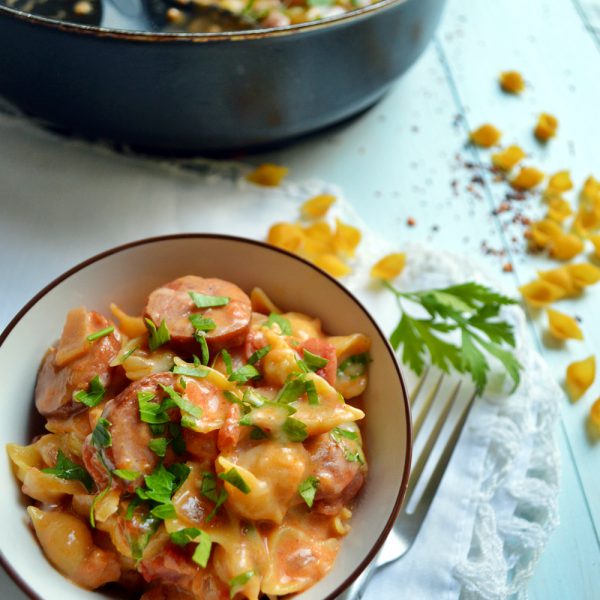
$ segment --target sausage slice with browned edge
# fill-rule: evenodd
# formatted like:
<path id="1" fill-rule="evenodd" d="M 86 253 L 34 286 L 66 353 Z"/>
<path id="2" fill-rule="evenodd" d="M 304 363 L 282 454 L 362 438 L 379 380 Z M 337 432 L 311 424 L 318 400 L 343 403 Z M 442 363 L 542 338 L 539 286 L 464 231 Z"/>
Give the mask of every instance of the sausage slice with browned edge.
<path id="1" fill-rule="evenodd" d="M 101 417 L 108 422 L 106 426 L 111 436 L 111 445 L 105 448 L 94 447 L 92 434 L 86 438 L 82 451 L 82 457 L 85 465 L 100 490 L 106 486 L 109 479 L 108 470 L 122 469 L 146 475 L 150 474 L 158 464 L 159 458 L 148 446 L 153 436 L 148 424 L 141 420 L 139 410 L 138 393 L 145 392 L 153 395 L 152 402 L 160 403 L 167 395 L 161 386 L 174 386 L 175 376 L 170 373 L 158 373 L 139 380 L 131 384 L 117 396 L 106 404 Z M 121 487 L 132 493 L 139 484 L 138 480 L 130 482 L 123 480 Z"/>
<path id="2" fill-rule="evenodd" d="M 35 400 L 38 411 L 43 415 L 63 418 L 87 409 L 86 405 L 73 400 L 73 395 L 80 390 L 85 390 L 96 375 L 105 389 L 109 386 L 113 372 L 110 363 L 119 352 L 121 345 L 116 330 L 93 341 L 88 340 L 89 335 L 108 328 L 110 324 L 106 318 L 96 312 L 80 307 L 71 310 L 68 314 L 62 334 L 56 348 L 50 348 L 46 354 L 38 374 L 35 391 Z"/>
<path id="3" fill-rule="evenodd" d="M 203 278 L 192 274 L 177 279 L 158 288 L 150 294 L 145 309 L 145 316 L 153 321 L 158 328 L 164 319 L 169 331 L 172 345 L 181 351 L 189 353 L 198 353 L 199 345 L 194 336 L 196 330 L 189 317 L 195 314 L 213 322 L 214 328 L 205 331 L 205 339 L 211 350 L 234 347 L 243 343 L 249 330 L 252 311 L 250 299 L 239 287 L 230 282 L 215 278 Z M 204 308 L 197 307 L 189 292 L 210 296 L 224 297 L 228 300 L 224 305 Z"/>

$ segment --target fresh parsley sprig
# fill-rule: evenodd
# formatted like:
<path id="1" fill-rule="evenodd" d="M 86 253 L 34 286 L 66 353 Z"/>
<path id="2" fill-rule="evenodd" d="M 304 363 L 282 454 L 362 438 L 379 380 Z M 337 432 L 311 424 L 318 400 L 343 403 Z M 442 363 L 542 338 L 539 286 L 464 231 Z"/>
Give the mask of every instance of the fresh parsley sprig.
<path id="1" fill-rule="evenodd" d="M 423 372 L 428 356 L 432 364 L 447 372 L 453 367 L 457 372 L 470 374 L 479 394 L 485 388 L 490 368 L 486 354 L 494 356 L 504 367 L 514 383 L 513 391 L 519 385 L 522 366 L 511 351 L 516 346 L 512 325 L 498 318 L 502 306 L 515 304 L 516 301 L 475 282 L 470 282 L 445 288 L 403 293 L 384 280 L 384 285 L 395 295 L 401 314 L 400 320 L 389 340 L 396 351 L 402 345 L 402 360 L 419 375 Z M 406 304 L 420 305 L 428 315 L 423 318 L 412 317 L 406 310 Z M 452 336 L 455 332 L 461 336 L 457 344 L 453 342 Z"/>

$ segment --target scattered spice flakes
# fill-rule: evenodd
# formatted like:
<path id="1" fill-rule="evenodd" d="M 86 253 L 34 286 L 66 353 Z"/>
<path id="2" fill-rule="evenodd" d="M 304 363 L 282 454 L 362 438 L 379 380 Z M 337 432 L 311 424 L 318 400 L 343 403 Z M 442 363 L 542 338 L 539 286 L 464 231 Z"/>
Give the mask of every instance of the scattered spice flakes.
<path id="1" fill-rule="evenodd" d="M 407 220 L 407 226 L 412 227 L 414 227 L 416 224 L 416 220 L 413 218 L 415 217 L 408 217 Z"/>
<path id="2" fill-rule="evenodd" d="M 288 175 L 289 171 L 287 167 L 269 163 L 265 163 L 260 165 L 246 176 L 246 180 L 257 185 L 265 187 L 275 187 L 279 186 L 284 178 Z"/>
<path id="3" fill-rule="evenodd" d="M 504 263 L 502 267 L 502 271 L 506 273 L 512 273 L 514 269 L 512 263 Z"/>
<path id="4" fill-rule="evenodd" d="M 470 141 L 475 145 L 484 148 L 489 148 L 497 145 L 502 135 L 500 131 L 494 126 L 490 124 L 483 124 L 478 128 L 471 132 L 469 136 Z"/>
<path id="5" fill-rule="evenodd" d="M 525 81 L 521 73 L 515 70 L 501 72 L 499 79 L 499 83 L 502 90 L 507 93 L 517 95 L 523 92 L 526 86 Z"/>
<path id="6" fill-rule="evenodd" d="M 555 137 L 558 127 L 558 122 L 557 118 L 550 114 L 546 113 L 542 113 L 538 118 L 538 121 L 534 129 L 534 134 L 538 141 L 545 143 L 551 138 Z"/>

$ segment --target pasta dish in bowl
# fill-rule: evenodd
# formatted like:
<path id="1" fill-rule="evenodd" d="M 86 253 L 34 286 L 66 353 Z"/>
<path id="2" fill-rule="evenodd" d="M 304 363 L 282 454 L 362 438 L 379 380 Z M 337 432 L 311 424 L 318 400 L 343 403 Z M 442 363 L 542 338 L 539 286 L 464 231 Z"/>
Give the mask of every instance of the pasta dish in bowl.
<path id="1" fill-rule="evenodd" d="M 130 596 L 151 600 L 178 598 L 272 598 L 297 594 L 304 599 L 334 597 L 352 581 L 375 553 L 398 510 L 406 485 L 410 435 L 405 395 L 395 361 L 379 330 L 361 306 L 337 283 L 303 261 L 258 243 L 219 236 L 178 236 L 149 240 L 110 251 L 71 271 L 32 301 L 4 332 L 0 352 L 22 352 L 18 364 L 30 359 L 28 373 L 36 408 L 45 419 L 45 431 L 36 430 L 33 441 L 23 422 L 2 429 L 12 467 L 26 497 L 28 520 L 19 497 L 4 508 L 16 535 L 26 535 L 31 523 L 38 542 L 14 549 L 2 544 L 3 559 L 28 591 L 44 598 L 86 597 L 85 589 L 124 587 Z M 32 348 L 20 336 L 40 328 L 51 335 Z M 65 300 L 75 298 L 79 305 L 69 310 Z M 36 376 L 36 361 L 45 356 Z"/>

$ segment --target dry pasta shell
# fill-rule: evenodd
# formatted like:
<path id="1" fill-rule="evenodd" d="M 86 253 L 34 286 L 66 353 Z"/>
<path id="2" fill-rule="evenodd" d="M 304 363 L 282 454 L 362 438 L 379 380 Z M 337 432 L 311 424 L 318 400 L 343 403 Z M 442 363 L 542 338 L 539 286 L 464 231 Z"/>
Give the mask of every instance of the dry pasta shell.
<path id="1" fill-rule="evenodd" d="M 519 288 L 520 291 L 525 301 L 532 306 L 537 307 L 542 307 L 548 305 L 557 300 L 564 297 L 565 293 L 563 289 L 545 280 L 535 280 Z"/>
<path id="2" fill-rule="evenodd" d="M 534 167 L 522 167 L 518 174 L 510 182 L 512 187 L 519 190 L 527 190 L 532 189 L 541 184 L 545 176 L 543 172 Z"/>
<path id="3" fill-rule="evenodd" d="M 275 246 L 286 250 L 290 252 L 296 253 L 300 251 L 304 243 L 305 237 L 303 230 L 299 225 L 283 222 L 281 223 L 277 223 L 271 226 L 268 233 L 267 240 L 268 243 Z"/>
<path id="4" fill-rule="evenodd" d="M 577 294 L 580 288 L 576 285 L 570 272 L 564 267 L 560 267 L 552 270 L 538 272 L 539 278 L 548 282 L 562 289 L 565 296 L 571 296 Z"/>
<path id="5" fill-rule="evenodd" d="M 504 171 L 509 171 L 517 165 L 526 155 L 524 151 L 517 145 L 512 145 L 496 153 L 492 154 L 491 158 L 493 166 Z"/>
<path id="6" fill-rule="evenodd" d="M 330 253 L 326 253 L 320 255 L 315 258 L 314 263 L 319 267 L 331 275 L 337 278 L 347 275 L 351 272 L 351 268 L 338 257 L 334 254 Z"/>
<path id="7" fill-rule="evenodd" d="M 558 126 L 558 120 L 553 115 L 546 113 L 542 113 L 539 117 L 534 132 L 535 137 L 541 142 L 547 142 L 550 138 L 555 136 Z"/>
<path id="8" fill-rule="evenodd" d="M 556 173 L 551 176 L 549 180 L 546 192 L 550 194 L 559 194 L 566 191 L 573 189 L 573 184 L 568 170 L 564 170 Z"/>
<path id="9" fill-rule="evenodd" d="M 520 94 L 525 88 L 525 81 L 520 72 L 512 70 L 510 71 L 502 72 L 500 75 L 499 82 L 502 90 L 507 93 L 514 94 Z"/>
<path id="10" fill-rule="evenodd" d="M 600 234 L 594 234 L 589 237 L 589 241 L 590 240 L 594 247 L 594 253 L 597 258 L 600 258 Z"/>
<path id="11" fill-rule="evenodd" d="M 571 276 L 575 286 L 582 288 L 592 285 L 600 281 L 600 268 L 597 267 L 589 263 L 578 263 L 574 264 L 571 264 L 564 266 Z"/>
<path id="12" fill-rule="evenodd" d="M 550 308 L 548 308 L 547 311 L 549 331 L 555 338 L 563 340 L 572 339 L 583 340 L 583 334 L 576 320 L 570 316 Z"/>
<path id="13" fill-rule="evenodd" d="M 381 258 L 372 268 L 370 273 L 373 278 L 388 280 L 392 280 L 399 276 L 406 264 L 406 255 L 403 253 L 391 253 Z"/>
<path id="14" fill-rule="evenodd" d="M 246 176 L 246 180 L 257 185 L 265 187 L 277 187 L 289 172 L 289 168 L 269 163 L 265 163 L 260 165 L 253 171 Z"/>
<path id="15" fill-rule="evenodd" d="M 594 426 L 600 430 L 600 398 L 598 398 L 592 405 L 590 409 L 589 417 Z"/>
<path id="16" fill-rule="evenodd" d="M 566 375 L 566 385 L 567 391 L 572 401 L 578 400 L 587 390 L 593 383 L 595 379 L 596 369 L 595 357 L 591 356 L 585 359 L 571 363 L 567 368 Z"/>
<path id="17" fill-rule="evenodd" d="M 490 124 L 485 124 L 470 133 L 470 140 L 474 145 L 485 148 L 490 148 L 498 143 L 502 134 L 496 127 Z"/>
<path id="18" fill-rule="evenodd" d="M 333 246 L 336 253 L 343 256 L 350 257 L 354 256 L 356 249 L 360 242 L 362 235 L 359 229 L 353 226 L 343 223 L 340 219 L 336 219 L 336 229 L 333 238 Z"/>
<path id="19" fill-rule="evenodd" d="M 307 219 L 314 219 L 324 217 L 333 203 L 336 201 L 336 197 L 330 194 L 320 194 L 313 197 L 303 203 L 300 210 L 303 217 Z"/>
<path id="20" fill-rule="evenodd" d="M 550 245 L 550 255 L 557 260 L 569 260 L 582 252 L 584 248 L 584 245 L 581 239 L 577 236 L 573 234 L 563 234 L 551 240 Z"/>
<path id="21" fill-rule="evenodd" d="M 548 213 L 547 218 L 559 223 L 561 223 L 573 214 L 573 211 L 569 202 L 563 198 L 559 197 L 554 197 L 549 200 L 548 207 Z"/>

